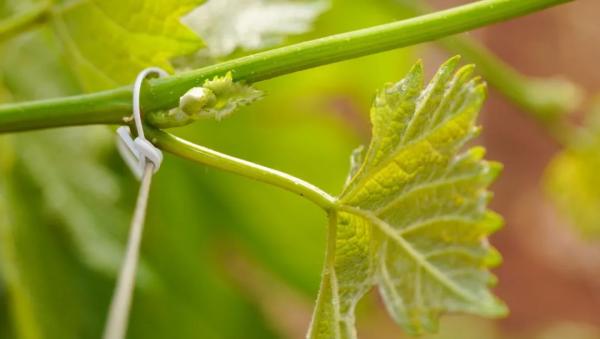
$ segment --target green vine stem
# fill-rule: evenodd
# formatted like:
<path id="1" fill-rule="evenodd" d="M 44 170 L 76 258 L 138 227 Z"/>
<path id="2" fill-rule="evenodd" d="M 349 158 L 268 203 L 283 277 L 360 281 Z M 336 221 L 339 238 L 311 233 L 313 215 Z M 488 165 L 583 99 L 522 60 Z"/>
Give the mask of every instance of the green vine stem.
<path id="1" fill-rule="evenodd" d="M 245 177 L 276 186 L 297 194 L 313 202 L 327 212 L 336 206 L 336 198 L 332 196 L 315 186 L 309 183 L 285 173 L 247 161 L 233 157 L 187 141 L 157 129 L 151 128 L 146 128 L 145 131 L 149 140 L 159 148 L 175 155 L 201 164 L 237 174 Z"/>
<path id="2" fill-rule="evenodd" d="M 39 24 L 45 22 L 51 8 L 51 4 L 50 1 L 44 1 L 34 6 L 30 9 L 21 13 L 16 14 L 16 15 L 0 21 L 0 42 L 4 41 L 21 33 L 29 30 Z"/>
<path id="3" fill-rule="evenodd" d="M 429 41 L 526 14 L 552 6 L 571 1 L 572 0 L 482 0 L 473 3 L 401 21 L 336 35 L 275 49 L 196 70 L 161 79 L 150 80 L 146 85 L 142 99 L 142 108 L 148 114 L 175 106 L 180 96 L 191 87 L 200 85 L 207 79 L 222 75 L 231 70 L 235 81 L 256 82 L 302 70 L 375 53 Z M 131 88 L 128 86 L 108 91 L 79 96 L 49 100 L 0 106 L 0 133 L 64 126 L 95 124 L 121 124 L 127 121 L 131 111 Z"/>

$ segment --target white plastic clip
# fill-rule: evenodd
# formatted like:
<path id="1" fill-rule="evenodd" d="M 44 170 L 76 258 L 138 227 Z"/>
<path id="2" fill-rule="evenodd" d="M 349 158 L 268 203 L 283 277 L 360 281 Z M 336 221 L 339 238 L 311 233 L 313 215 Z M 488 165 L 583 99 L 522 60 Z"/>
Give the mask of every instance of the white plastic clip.
<path id="1" fill-rule="evenodd" d="M 141 179 L 148 161 L 153 164 L 155 174 L 160 167 L 163 157 L 162 152 L 146 139 L 143 131 L 142 118 L 140 103 L 140 95 L 143 82 L 146 77 L 151 74 L 157 74 L 161 77 L 167 76 L 168 72 L 156 67 L 152 67 L 146 69 L 139 73 L 134 84 L 133 91 L 133 116 L 137 133 L 137 138 L 132 139 L 130 128 L 126 126 L 119 127 L 117 130 L 118 137 L 117 142 L 117 147 L 122 157 L 139 181 Z"/>

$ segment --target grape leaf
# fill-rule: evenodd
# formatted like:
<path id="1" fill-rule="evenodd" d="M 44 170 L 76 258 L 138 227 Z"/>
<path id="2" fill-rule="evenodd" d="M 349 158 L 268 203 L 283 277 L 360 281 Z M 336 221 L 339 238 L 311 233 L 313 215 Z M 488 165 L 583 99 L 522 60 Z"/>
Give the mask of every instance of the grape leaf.
<path id="1" fill-rule="evenodd" d="M 69 234 L 81 260 L 91 268 L 110 276 L 117 272 L 125 248 L 119 240 L 125 235 L 124 227 L 128 222 L 128 215 L 117 208 L 121 192 L 116 176 L 103 162 L 113 148 L 113 136 L 109 129 L 102 127 L 88 127 L 27 133 L 13 137 L 12 147 L 22 168 L 21 174 L 28 178 L 28 182 L 37 187 L 48 219 L 64 228 L 65 233 Z M 13 97 L 17 100 L 27 100 L 75 94 L 78 90 L 75 79 L 69 76 L 67 67 L 60 62 L 60 54 L 51 48 L 56 46 L 51 30 L 45 28 L 31 34 L 20 37 L 1 47 L 4 58 L 0 63 L 0 76 Z M 141 264 L 142 272 L 147 271 L 146 264 Z M 30 54 L 38 57 L 29 58 Z"/>
<path id="2" fill-rule="evenodd" d="M 600 179 L 598 175 L 600 168 L 600 109 L 600 101 L 590 111 L 584 123 L 584 127 L 577 131 L 568 143 L 565 149 L 555 156 L 546 170 L 544 181 L 545 190 L 560 212 L 565 215 L 584 236 L 591 238 L 600 238 L 600 220 L 598 216 L 598 206 L 600 206 Z"/>
<path id="3" fill-rule="evenodd" d="M 180 23 L 181 17 L 203 2 L 203 0 L 172 0 L 168 1 L 158 0 L 145 1 L 127 0 L 77 0 L 58 6 L 53 10 L 52 23 L 66 50 L 71 65 L 87 91 L 111 88 L 117 85 L 131 82 L 140 70 L 149 66 L 157 66 L 172 72 L 172 67 L 169 60 L 175 56 L 191 53 L 204 46 L 202 40 L 188 28 Z"/>
<path id="4" fill-rule="evenodd" d="M 44 210 L 35 207 L 41 205 L 41 198 L 22 173 L 17 159 L 8 159 L 0 157 L 0 250 L 3 261 L 0 266 L 7 293 L 6 304 L 12 323 L 5 329 L 15 333 L 8 337 L 28 338 L 70 338 L 93 337 L 96 327 L 94 323 L 85 320 L 99 318 L 94 310 L 105 307 L 104 302 L 98 302 L 88 291 L 93 289 L 101 294 L 107 292 L 95 289 L 99 286 L 88 279 L 87 270 L 83 269 L 71 251 L 62 246 L 61 235 L 51 223 L 44 223 Z M 0 145 L 1 152 L 11 152 L 10 145 Z"/>
<path id="5" fill-rule="evenodd" d="M 101 162 L 113 145 L 113 135 L 108 129 L 101 127 L 86 127 L 30 133 L 21 138 L 15 138 L 14 147 L 18 152 L 24 172 L 29 175 L 33 184 L 37 185 L 46 211 L 52 217 L 59 221 L 71 237 L 81 260 L 90 267 L 104 273 L 108 276 L 112 276 L 118 271 L 125 248 L 119 241 L 124 235 L 124 228 L 127 224 L 128 215 L 117 207 L 122 193 L 115 175 Z M 148 268 L 144 262 L 140 266 L 141 277 L 147 280 Z"/>
<path id="6" fill-rule="evenodd" d="M 209 56 L 215 58 L 227 56 L 239 48 L 247 50 L 254 50 L 275 45 L 282 42 L 285 36 L 295 34 L 300 34 L 309 30 L 315 18 L 327 9 L 328 5 L 326 1 L 301 2 L 264 0 L 212 0 L 201 6 L 184 17 L 183 21 L 207 42 L 207 52 Z"/>
<path id="7" fill-rule="evenodd" d="M 479 132 L 474 123 L 485 96 L 485 86 L 478 77 L 472 77 L 473 66 L 466 66 L 454 72 L 460 59 L 456 56 L 444 64 L 427 87 L 423 89 L 423 70 L 419 62 L 402 81 L 388 86 L 377 94 L 371 112 L 373 136 L 368 150 L 354 152 L 350 179 L 339 198 L 338 206 L 330 214 L 330 238 L 320 291 L 309 334 L 309 338 L 355 338 L 354 309 L 361 297 L 374 286 L 378 287 L 389 313 L 408 333 L 419 334 L 436 330 L 438 314 L 445 311 L 473 313 L 488 316 L 500 316 L 506 312 L 505 306 L 491 294 L 487 287 L 495 281 L 487 269 L 500 263 L 500 255 L 488 244 L 486 236 L 501 227 L 501 218 L 485 208 L 491 195 L 485 189 L 500 172 L 500 165 L 482 160 L 485 151 L 477 146 L 459 154 L 461 147 Z"/>

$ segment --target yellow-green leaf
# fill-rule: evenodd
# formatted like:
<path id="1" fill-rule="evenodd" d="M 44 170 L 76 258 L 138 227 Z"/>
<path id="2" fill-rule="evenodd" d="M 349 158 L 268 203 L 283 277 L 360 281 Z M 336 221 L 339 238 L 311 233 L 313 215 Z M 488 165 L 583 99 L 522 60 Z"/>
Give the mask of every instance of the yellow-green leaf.
<path id="1" fill-rule="evenodd" d="M 126 0 L 75 0 L 56 7 L 52 16 L 52 23 L 65 48 L 71 65 L 87 91 L 109 88 L 132 82 L 138 72 L 149 66 L 158 66 L 171 72 L 170 58 L 191 53 L 203 46 L 202 40 L 189 29 L 180 23 L 180 18 L 205 0 L 154 0 L 148 1 Z"/>
<path id="2" fill-rule="evenodd" d="M 356 304 L 373 286 L 377 286 L 390 314 L 408 333 L 417 334 L 436 331 L 438 315 L 443 312 L 464 312 L 489 316 L 499 316 L 506 313 L 506 307 L 487 289 L 496 279 L 487 269 L 500 263 L 500 255 L 487 243 L 487 236 L 502 226 L 501 218 L 486 208 L 491 195 L 486 189 L 500 171 L 500 164 L 483 161 L 484 149 L 476 147 L 460 153 L 463 145 L 478 133 L 475 121 L 485 97 L 485 86 L 479 78 L 472 76 L 473 66 L 466 66 L 455 72 L 460 58 L 454 57 L 444 64 L 427 87 L 423 88 L 423 70 L 419 62 L 401 82 L 387 86 L 377 94 L 371 112 L 374 133 L 367 152 L 356 151 L 353 159 L 355 165 L 337 206 L 330 216 L 330 239 L 320 294 L 309 334 L 309 338 L 355 338 L 354 311 Z"/>
<path id="3" fill-rule="evenodd" d="M 565 149 L 556 155 L 547 168 L 544 181 L 546 191 L 561 213 L 569 219 L 584 236 L 594 238 L 600 238 L 600 221 L 597 210 L 600 205 L 600 179 L 598 175 L 600 168 L 600 102 L 590 111 L 583 127 L 573 137 Z"/>

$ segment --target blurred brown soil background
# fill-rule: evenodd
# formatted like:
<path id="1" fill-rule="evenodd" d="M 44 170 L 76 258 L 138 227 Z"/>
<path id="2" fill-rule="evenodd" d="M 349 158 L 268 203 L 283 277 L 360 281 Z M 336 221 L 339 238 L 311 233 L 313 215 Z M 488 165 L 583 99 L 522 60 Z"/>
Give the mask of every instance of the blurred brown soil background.
<path id="1" fill-rule="evenodd" d="M 482 121 L 485 130 L 482 136 L 490 158 L 504 163 L 504 172 L 493 188 L 495 196 L 491 207 L 505 216 L 506 226 L 492 240 L 504 256 L 504 264 L 496 271 L 500 281 L 497 292 L 510 307 L 511 315 L 500 323 L 508 331 L 531 330 L 558 321 L 586 322 L 600 326 L 600 244 L 581 239 L 554 209 L 543 193 L 541 182 L 545 167 L 560 147 L 539 125 L 492 89 Z M 493 52 L 523 73 L 533 76 L 563 76 L 583 86 L 588 98 L 600 92 L 600 71 L 596 66 L 600 57 L 600 0 L 582 0 L 519 19 L 493 26 L 483 30 L 482 40 Z"/>

